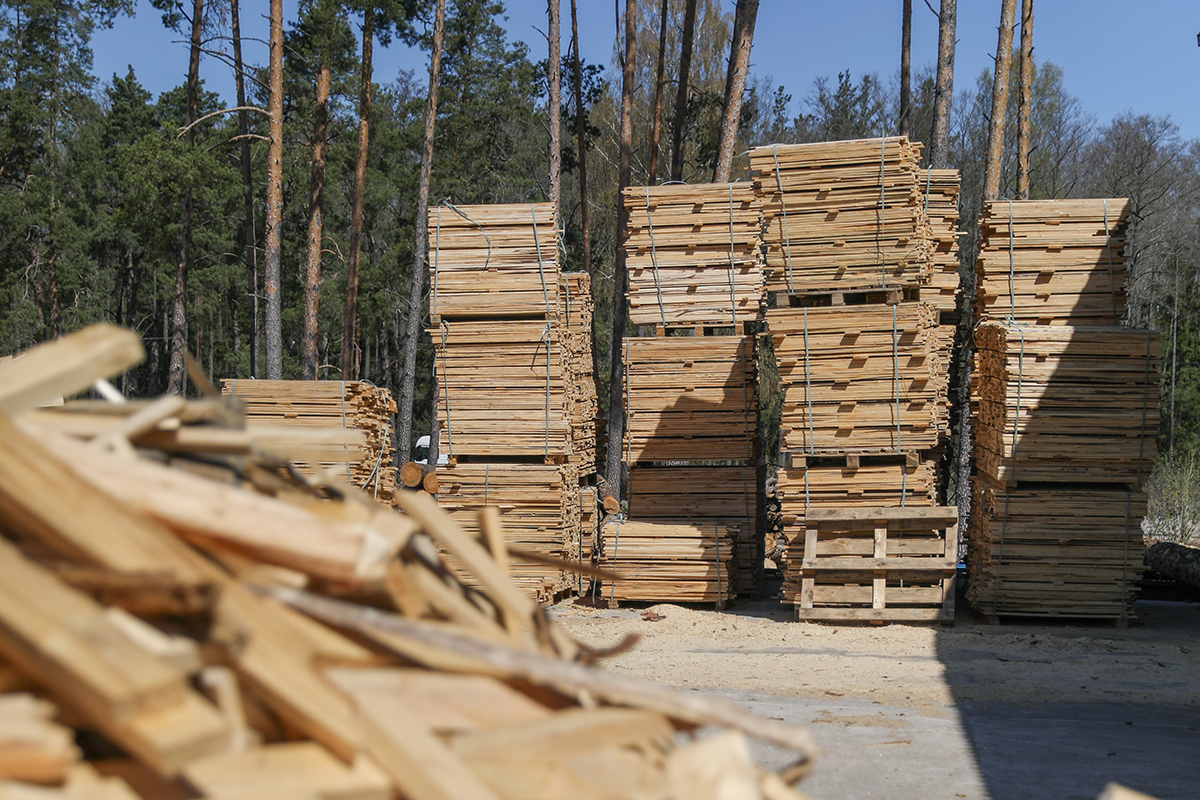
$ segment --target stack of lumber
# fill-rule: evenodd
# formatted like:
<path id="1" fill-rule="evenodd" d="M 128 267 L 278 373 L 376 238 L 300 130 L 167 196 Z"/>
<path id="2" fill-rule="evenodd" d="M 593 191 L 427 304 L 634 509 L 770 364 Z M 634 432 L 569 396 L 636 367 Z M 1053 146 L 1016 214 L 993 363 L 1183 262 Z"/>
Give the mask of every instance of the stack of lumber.
<path id="1" fill-rule="evenodd" d="M 653 600 L 661 602 L 711 602 L 721 606 L 730 598 L 734 538 L 724 526 L 717 522 L 694 522 L 690 519 L 650 521 L 631 520 L 609 517 L 602 524 L 599 563 L 602 568 L 620 573 L 623 577 L 610 582 L 603 591 L 610 602 Z"/>
<path id="2" fill-rule="evenodd" d="M 804 554 L 797 571 L 802 587 L 795 601 L 797 620 L 917 622 L 953 622 L 958 513 L 955 507 L 915 508 L 874 507 L 845 510 L 826 509 L 810 511 L 806 523 Z"/>
<path id="3" fill-rule="evenodd" d="M 646 521 L 686 520 L 702 527 L 717 523 L 724 527 L 733 538 L 733 572 L 731 583 L 734 592 L 747 591 L 753 587 L 757 578 L 756 566 L 763 562 L 763 543 L 756 535 L 756 469 L 749 464 L 732 466 L 635 466 L 629 470 L 629 509 L 631 518 Z"/>
<path id="4" fill-rule="evenodd" d="M 760 319 L 764 298 L 761 247 L 761 205 L 752 184 L 724 183 L 625 188 L 622 197 L 629 218 L 622 243 L 629 271 L 629 319 L 632 324 L 738 325 Z"/>
<path id="5" fill-rule="evenodd" d="M 925 171 L 924 198 L 926 213 L 929 219 L 933 247 L 930 257 L 930 280 L 928 292 L 922 291 L 922 299 L 928 299 L 942 314 L 952 314 L 957 311 L 960 287 L 959 264 L 958 200 L 961 187 L 961 176 L 957 169 L 930 169 Z"/>
<path id="6" fill-rule="evenodd" d="M 335 455 L 319 464 L 300 464 L 301 471 L 311 475 L 316 468 L 327 468 L 344 462 L 350 482 L 365 489 L 381 502 L 391 504 L 396 487 L 392 438 L 392 420 L 397 409 L 390 391 L 364 381 L 312 381 L 225 379 L 222 383 L 222 394 L 236 397 L 245 403 L 245 417 L 249 425 L 264 425 L 290 429 L 319 429 L 324 431 L 339 428 L 361 431 L 364 435 L 362 448 L 352 457 Z"/>
<path id="7" fill-rule="evenodd" d="M 932 305 L 915 301 L 889 305 L 883 304 L 771 309 L 769 319 L 779 375 L 783 390 L 782 422 L 785 447 L 797 452 L 814 453 L 916 452 L 936 447 L 946 426 L 947 370 L 939 355 L 937 313 Z"/>
<path id="8" fill-rule="evenodd" d="M 755 341 L 749 336 L 657 336 L 626 338 L 626 372 L 628 428 L 624 450 L 630 463 L 676 460 L 752 460 L 756 426 Z"/>
<path id="9" fill-rule="evenodd" d="M 562 274 L 563 289 L 560 293 L 562 313 L 559 320 L 561 359 L 566 393 L 567 415 L 572 427 L 572 446 L 566 460 L 578 468 L 581 477 L 594 473 L 596 464 L 596 441 L 598 410 L 598 397 L 594 372 L 592 327 L 594 308 L 589 274 L 581 272 Z"/>
<path id="10" fill-rule="evenodd" d="M 199 407 L 174 395 L 120 409 L 106 431 L 67 433 L 42 423 L 57 411 L 36 408 L 51 398 L 73 395 L 136 364 L 145 354 L 134 332 L 97 325 L 0 365 L 0 668 L 6 693 L 0 700 L 0 795 L 7 797 L 136 799 L 259 797 L 484 800 L 566 797 L 702 797 L 707 785 L 720 785 L 739 797 L 804 800 L 786 783 L 809 771 L 814 746 L 804 730 L 757 716 L 720 699 L 680 692 L 586 666 L 607 654 L 577 642 L 511 582 L 506 566 L 527 556 L 507 547 L 495 512 L 483 512 L 481 544 L 423 494 L 398 492 L 399 513 L 324 475 L 308 479 L 254 452 L 163 452 L 140 444 L 149 432 L 225 426 L 213 406 L 239 417 L 237 399 L 205 399 Z M 799 754 L 784 775 L 762 772 L 750 760 L 746 734 Z M 438 558 L 438 548 L 457 559 L 479 590 L 460 582 Z M 684 743 L 679 733 L 713 725 L 727 729 L 700 742 Z"/>
<path id="11" fill-rule="evenodd" d="M 1142 478 L 1148 477 L 1155 456 L 1158 425 L 1158 338 L 1150 332 L 1125 328 L 1010 325 L 987 321 L 975 330 L 975 368 L 972 386 L 976 472 L 1002 485 L 1013 486 L 1027 482 L 1119 483 L 1137 489 Z"/>
<path id="12" fill-rule="evenodd" d="M 766 286 L 769 291 L 784 293 L 834 289 L 924 285 L 930 281 L 931 232 L 922 201 L 924 175 L 918 167 L 921 145 L 901 136 L 878 139 L 758 147 L 749 152 L 756 188 L 761 196 L 766 230 Z"/>
<path id="13" fill-rule="evenodd" d="M 1136 585 L 1143 570 L 1143 540 L 1140 525 L 1146 510 L 1145 494 L 1099 485 L 1044 484 L 1007 490 L 977 476 L 973 481 L 974 498 L 970 526 L 968 601 L 978 610 L 993 617 L 1006 615 L 1132 619 Z"/>
<path id="14" fill-rule="evenodd" d="M 495 463 L 476 464 L 461 463 L 438 468 L 438 502 L 467 532 L 478 535 L 477 521 L 483 508 L 490 506 L 498 508 L 507 544 L 560 560 L 587 563 L 581 550 L 581 510 L 577 470 L 572 465 Z M 575 575 L 544 563 L 513 563 L 511 572 L 514 582 L 539 602 L 552 601 L 566 589 L 576 586 Z"/>
<path id="15" fill-rule="evenodd" d="M 1010 319 L 1031 324 L 1075 325 L 1120 325 L 1125 313 L 1124 258 L 1125 232 L 1133 204 L 1126 198 L 984 202 L 980 223 L 980 253 L 976 264 L 977 286 L 976 310 L 978 318 Z"/>
<path id="16" fill-rule="evenodd" d="M 580 523 L 580 548 L 578 561 L 585 564 L 592 563 L 598 545 L 600 514 L 600 509 L 597 486 L 579 485 L 577 493 Z"/>
<path id="17" fill-rule="evenodd" d="M 556 214 L 552 203 L 533 204 L 449 206 L 441 205 L 429 210 L 431 318 L 435 325 L 442 319 L 490 319 L 531 315 L 539 311 L 543 317 L 552 315 L 558 304 L 559 276 Z"/>

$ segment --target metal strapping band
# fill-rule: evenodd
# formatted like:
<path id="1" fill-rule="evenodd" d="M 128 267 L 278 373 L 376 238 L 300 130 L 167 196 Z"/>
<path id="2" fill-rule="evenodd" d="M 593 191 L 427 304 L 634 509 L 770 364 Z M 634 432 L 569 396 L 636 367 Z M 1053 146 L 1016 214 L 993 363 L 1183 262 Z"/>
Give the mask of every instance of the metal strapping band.
<path id="1" fill-rule="evenodd" d="M 617 514 L 617 521 L 612 558 L 610 563 L 614 572 L 616 571 L 617 555 L 619 547 L 619 535 L 621 526 L 623 519 L 623 514 Z M 615 581 L 610 581 L 610 606 L 615 600 Z"/>
<path id="2" fill-rule="evenodd" d="M 735 248 L 734 229 L 733 184 L 729 184 L 729 223 L 730 245 L 729 277 L 731 306 L 731 316 L 735 335 L 737 324 L 735 280 Z"/>
<path id="3" fill-rule="evenodd" d="M 346 419 L 345 394 L 346 392 L 346 380 L 341 381 L 341 410 L 343 429 L 347 428 Z M 347 481 L 350 484 L 350 461 L 348 457 L 345 464 Z M 344 452 L 348 453 L 348 444 L 343 440 Z"/>
<path id="4" fill-rule="evenodd" d="M 434 257 L 434 263 L 433 278 L 431 284 L 431 320 L 437 320 L 437 291 L 439 272 L 440 236 L 440 222 L 442 206 L 438 204 L 436 214 Z"/>
<path id="5" fill-rule="evenodd" d="M 741 347 L 742 355 L 743 408 L 743 417 L 747 450 L 746 455 L 747 465 L 743 466 L 741 471 L 742 477 L 745 513 L 747 521 L 751 520 L 747 478 L 746 471 L 753 457 L 753 446 L 749 431 L 748 375 L 750 363 L 745 350 L 748 337 L 744 337 Z"/>
<path id="6" fill-rule="evenodd" d="M 719 537 L 719 523 L 714 522 L 714 542 L 716 550 L 715 558 L 716 566 L 717 592 L 717 605 L 718 609 L 723 608 L 723 597 L 721 575 L 721 567 Z"/>
<path id="7" fill-rule="evenodd" d="M 663 325 L 666 326 L 665 314 L 657 256 L 651 215 L 649 186 L 645 186 L 646 202 L 646 212 L 651 248 L 651 256 L 654 275 L 657 299 L 660 311 L 660 319 Z"/>
<path id="8" fill-rule="evenodd" d="M 782 185 L 780 168 L 777 156 L 776 145 L 772 145 L 772 153 L 774 164 L 777 189 L 780 201 L 782 221 L 782 228 L 785 244 L 785 257 L 788 275 L 789 292 L 794 292 L 794 286 L 791 253 L 790 248 L 790 238 L 788 230 L 786 204 Z"/>
<path id="9" fill-rule="evenodd" d="M 439 237 L 438 246 L 435 250 L 435 265 L 440 247 L 440 208 L 444 206 L 450 209 L 463 219 L 478 228 L 487 243 L 487 253 L 485 257 L 484 271 L 489 268 L 492 251 L 492 244 L 483 226 L 471 218 L 464 212 L 448 200 L 443 200 L 439 205 L 439 213 L 437 229 Z M 434 297 L 431 309 L 431 318 L 435 316 L 436 304 L 436 282 L 437 272 L 435 267 Z"/>
<path id="10" fill-rule="evenodd" d="M 626 464 L 632 465 L 631 423 L 632 419 L 632 415 L 630 409 L 630 388 L 629 386 L 631 374 L 629 360 L 629 337 L 625 337 L 625 357 L 624 362 L 625 378 L 624 382 L 625 396 L 625 429 L 627 450 L 626 459 Z M 620 495 L 620 486 L 616 487 L 618 499 Z"/>
<path id="11" fill-rule="evenodd" d="M 1011 199 L 1008 200 L 1009 210 L 1009 278 L 1010 308 L 1009 321 L 1015 320 L 1015 304 L 1014 275 L 1015 271 L 1014 262 L 1014 240 L 1013 204 Z"/>
<path id="12" fill-rule="evenodd" d="M 808 424 L 809 428 L 808 445 L 810 454 L 814 452 L 813 429 L 813 406 L 811 394 L 811 383 L 809 349 L 807 315 L 807 307 L 804 307 L 803 317 L 804 323 L 804 339 L 805 373 L 806 397 L 808 408 Z"/>
<path id="13" fill-rule="evenodd" d="M 446 348 L 448 333 L 448 323 L 444 320 L 440 321 L 441 340 L 441 355 L 444 379 L 441 388 L 444 401 L 448 450 L 448 457 L 453 458 L 453 446 L 452 427 L 450 415 L 449 388 L 449 374 L 446 353 Z"/>
<path id="14" fill-rule="evenodd" d="M 931 182 L 932 166 L 926 169 L 927 178 L 924 201 L 924 211 L 928 211 L 930 187 L 931 187 Z"/>
<path id="15" fill-rule="evenodd" d="M 544 340 L 546 355 L 545 407 L 544 452 L 544 456 L 548 458 L 549 442 L 549 436 L 551 380 L 550 378 L 551 368 L 551 361 L 550 357 L 551 343 L 550 332 L 551 324 L 548 320 L 544 330 Z"/>
<path id="16" fill-rule="evenodd" d="M 896 451 L 898 455 L 901 451 L 901 418 L 899 385 L 900 387 L 898 359 L 897 305 L 892 305 L 893 313 L 892 327 L 893 361 L 893 383 L 896 419 Z"/>
<path id="17" fill-rule="evenodd" d="M 879 228 L 877 240 L 877 247 L 879 255 L 881 268 L 882 288 L 887 289 L 885 260 L 883 252 L 883 242 L 885 233 L 886 199 L 885 178 L 886 156 L 886 137 L 881 137 L 880 185 L 880 201 Z"/>
<path id="18" fill-rule="evenodd" d="M 534 240 L 544 300 L 547 321 L 544 335 L 546 362 L 545 421 L 544 438 L 544 455 L 548 458 L 549 442 L 550 401 L 551 341 L 552 312 L 550 306 L 544 268 L 544 263 L 537 230 L 536 208 L 534 204 L 530 204 Z"/>
<path id="19" fill-rule="evenodd" d="M 577 503 L 579 511 L 580 519 L 577 550 L 577 559 L 578 563 L 582 564 L 583 544 L 583 529 L 582 522 L 583 516 L 582 493 L 582 486 L 577 486 Z M 577 572 L 577 594 L 582 596 L 582 573 Z"/>
<path id="20" fill-rule="evenodd" d="M 1113 309 L 1113 324 L 1116 325 L 1120 324 L 1120 320 L 1117 315 L 1117 305 L 1111 250 L 1112 245 L 1107 212 L 1107 198 L 1102 199 L 1106 240 L 1106 244 L 1105 248 L 1107 257 L 1108 274 L 1110 281 L 1109 287 L 1110 291 L 1110 296 Z"/>

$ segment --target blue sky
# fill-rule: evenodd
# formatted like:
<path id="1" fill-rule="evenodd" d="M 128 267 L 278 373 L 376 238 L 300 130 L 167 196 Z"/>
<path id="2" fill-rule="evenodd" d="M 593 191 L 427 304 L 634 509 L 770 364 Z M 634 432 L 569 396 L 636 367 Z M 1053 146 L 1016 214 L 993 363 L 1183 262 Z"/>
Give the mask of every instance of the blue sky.
<path id="1" fill-rule="evenodd" d="M 1052 61 L 1064 69 L 1067 90 L 1080 99 L 1085 109 L 1103 122 L 1124 111 L 1172 116 L 1186 138 L 1200 138 L 1200 4 L 1192 0 L 1038 0 L 1034 8 L 1035 59 Z M 755 75 L 770 75 L 799 101 L 807 94 L 815 78 L 848 70 L 856 77 L 873 71 L 886 80 L 899 70 L 901 0 L 761 0 L 751 59 Z M 97 31 L 93 43 L 96 73 L 103 82 L 132 65 L 143 84 L 155 94 L 183 82 L 187 60 L 186 45 L 162 27 L 159 13 L 145 0 L 140 0 L 136 17 L 119 19 L 111 30 Z M 991 66 L 997 40 L 999 0 L 958 0 L 956 83 L 961 87 Z M 578 0 L 582 57 L 591 62 L 610 64 L 616 24 L 613 0 Z M 544 0 L 507 0 L 509 38 L 526 42 L 535 61 L 546 54 Z M 923 0 L 914 0 L 912 46 L 914 71 L 936 59 L 937 21 Z M 375 48 L 376 81 L 389 82 L 402 70 L 426 71 L 425 53 L 393 43 L 390 48 Z M 242 0 L 243 36 L 267 39 L 266 0 Z M 234 85 L 228 68 L 213 58 L 201 63 L 206 87 L 232 99 Z M 247 61 L 265 63 L 267 50 L 264 43 L 247 41 L 243 46 Z M 565 39 L 569 39 L 569 1 L 562 0 Z M 285 19 L 295 18 L 296 0 L 284 0 Z M 722 0 L 730 10 L 735 0 Z M 640 0 L 643 6 L 658 0 Z"/>

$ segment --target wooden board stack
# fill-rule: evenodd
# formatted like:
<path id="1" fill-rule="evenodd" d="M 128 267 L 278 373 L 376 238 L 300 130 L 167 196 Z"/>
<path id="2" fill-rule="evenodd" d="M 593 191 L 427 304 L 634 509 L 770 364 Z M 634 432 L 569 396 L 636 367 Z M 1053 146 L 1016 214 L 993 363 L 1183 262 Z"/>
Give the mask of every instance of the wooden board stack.
<path id="1" fill-rule="evenodd" d="M 891 138 L 806 144 L 761 146 L 751 150 L 750 157 L 756 188 L 761 195 L 766 228 L 766 284 L 768 291 L 788 294 L 809 289 L 833 290 L 926 285 L 930 280 L 931 230 L 922 202 L 924 173 L 918 168 L 921 145 L 901 136 Z"/>
<path id="2" fill-rule="evenodd" d="M 1122 237 L 1130 206 L 1127 199 L 1014 201 L 990 203 L 981 223 L 985 246 L 976 269 L 982 283 L 978 309 L 993 318 L 976 327 L 972 395 L 975 512 L 970 521 L 970 602 L 984 614 L 1109 618 L 1123 625 L 1133 616 L 1134 581 L 1142 563 L 1141 521 L 1146 507 L 1140 489 L 1154 459 L 1158 422 L 1157 335 L 1116 325 L 1124 315 Z"/>
<path id="3" fill-rule="evenodd" d="M 594 308 L 589 275 L 582 271 L 561 274 L 560 304 L 563 310 L 560 321 L 562 360 L 568 418 L 572 428 L 572 446 L 566 460 L 576 467 L 580 476 L 590 475 L 596 471 L 598 400 L 593 358 L 593 318 Z"/>
<path id="4" fill-rule="evenodd" d="M 651 600 L 665 602 L 711 602 L 721 606 L 732 596 L 731 581 L 734 541 L 728 530 L 718 522 L 709 520 L 702 522 L 625 520 L 610 516 L 603 522 L 599 563 L 604 568 L 621 573 L 624 577 L 603 588 L 604 595 L 611 602 Z"/>
<path id="5" fill-rule="evenodd" d="M 0 623 L 0 797 L 86 800 L 294 798 L 521 800 L 532 797 L 699 797 L 698 780 L 734 788 L 738 797 L 804 800 L 788 783 L 811 770 L 814 747 L 806 731 L 758 716 L 718 698 L 695 696 L 593 667 L 606 654 L 578 642 L 510 581 L 507 565 L 527 556 L 508 547 L 492 509 L 479 520 L 485 547 L 425 495 L 398 492 L 399 512 L 318 476 L 310 480 L 247 447 L 233 454 L 231 443 L 247 430 L 236 399 L 164 397 L 115 405 L 106 419 L 89 406 L 38 409 L 49 398 L 74 395 L 137 364 L 145 355 L 135 332 L 96 325 L 0 365 Z M 749 755 L 746 734 L 795 752 L 795 764 L 781 775 L 756 769 Z M 191 429 L 230 434 L 213 450 L 196 450 L 197 438 L 170 436 Z M 438 549 L 457 558 L 479 590 L 459 581 L 438 558 Z M 702 742 L 684 743 L 683 732 L 714 725 L 725 728 Z M 82 413 L 95 427 L 66 434 L 78 420 L 50 421 Z M 188 442 L 165 462 L 160 444 Z"/>
<path id="6" fill-rule="evenodd" d="M 629 320 L 636 325 L 737 325 L 762 319 L 764 296 L 761 258 L 761 204 L 751 183 L 627 187 L 622 198 L 630 220 L 622 242 L 626 252 L 629 280 Z"/>
<path id="7" fill-rule="evenodd" d="M 1125 313 L 1125 275 L 1124 258 L 1125 232 L 1133 204 L 1126 198 L 1017 201 L 991 201 L 984 204 L 980 221 L 980 252 L 976 267 L 977 283 L 976 316 L 1038 324 L 1065 325 L 1120 325 Z"/>
<path id="8" fill-rule="evenodd" d="M 392 420 L 397 408 L 390 391 L 363 381 L 321 381 L 224 379 L 221 386 L 223 395 L 236 397 L 245 403 L 245 416 L 248 424 L 274 425 L 302 429 L 349 429 L 363 431 L 363 447 L 352 457 L 331 458 L 319 464 L 320 468 L 327 468 L 345 462 L 347 479 L 354 485 L 365 489 L 381 502 L 391 504 L 396 488 L 392 431 Z M 312 475 L 316 466 L 304 463 L 299 466 L 303 474 Z"/>
<path id="9" fill-rule="evenodd" d="M 942 315 L 955 315 L 958 310 L 960 288 L 959 261 L 958 200 L 961 188 L 961 176 L 957 169 L 930 169 L 924 171 L 924 200 L 933 246 L 930 256 L 930 280 L 927 292 L 923 290 L 921 296 L 933 304 Z M 944 325 L 953 320 L 942 319 Z"/>

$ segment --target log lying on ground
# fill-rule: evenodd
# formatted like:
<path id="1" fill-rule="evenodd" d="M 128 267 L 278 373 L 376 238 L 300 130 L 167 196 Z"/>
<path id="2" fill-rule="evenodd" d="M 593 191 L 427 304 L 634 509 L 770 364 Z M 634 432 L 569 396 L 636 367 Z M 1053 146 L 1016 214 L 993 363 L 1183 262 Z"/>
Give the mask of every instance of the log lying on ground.
<path id="1" fill-rule="evenodd" d="M 1147 568 L 1165 576 L 1200 589 L 1200 548 L 1169 542 L 1154 541 L 1147 546 L 1144 555 L 1144 562 Z"/>

